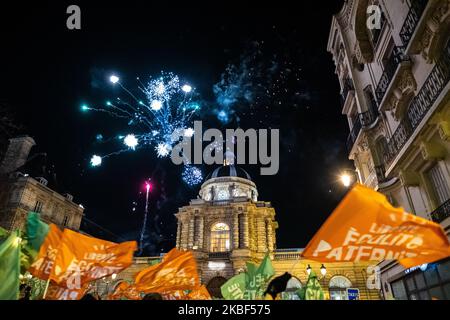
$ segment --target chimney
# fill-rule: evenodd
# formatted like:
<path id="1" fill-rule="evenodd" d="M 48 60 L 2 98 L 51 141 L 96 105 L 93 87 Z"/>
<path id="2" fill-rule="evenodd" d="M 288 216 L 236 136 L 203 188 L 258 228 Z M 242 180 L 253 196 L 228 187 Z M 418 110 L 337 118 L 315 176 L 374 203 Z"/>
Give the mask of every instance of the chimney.
<path id="1" fill-rule="evenodd" d="M 10 139 L 8 148 L 6 152 L 3 160 L 0 166 L 0 174 L 8 174 L 13 172 L 22 166 L 26 163 L 31 149 L 36 143 L 35 143 L 34 139 L 28 136 L 22 136 Z"/>

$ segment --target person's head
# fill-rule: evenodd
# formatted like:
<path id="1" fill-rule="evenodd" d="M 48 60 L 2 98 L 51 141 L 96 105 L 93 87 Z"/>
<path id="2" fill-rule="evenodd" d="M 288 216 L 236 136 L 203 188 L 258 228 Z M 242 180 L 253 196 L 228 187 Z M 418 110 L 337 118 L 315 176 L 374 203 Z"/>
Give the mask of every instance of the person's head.
<path id="1" fill-rule="evenodd" d="M 162 296 L 158 293 L 149 293 L 145 295 L 142 300 L 163 300 Z"/>
<path id="2" fill-rule="evenodd" d="M 87 294 L 86 294 L 79 300 L 98 300 L 93 294 L 89 293 Z"/>

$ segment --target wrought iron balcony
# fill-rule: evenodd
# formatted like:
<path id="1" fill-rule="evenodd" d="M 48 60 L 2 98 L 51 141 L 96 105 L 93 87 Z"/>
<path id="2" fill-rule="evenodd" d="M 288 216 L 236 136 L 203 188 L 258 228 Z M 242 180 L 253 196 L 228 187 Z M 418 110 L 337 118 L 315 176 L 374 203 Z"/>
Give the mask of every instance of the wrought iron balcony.
<path id="1" fill-rule="evenodd" d="M 395 158 L 420 124 L 429 110 L 430 110 L 445 87 L 450 80 L 450 40 L 440 60 L 435 66 L 429 75 L 418 94 L 414 97 L 404 117 L 388 143 L 388 152 L 385 157 L 386 168 L 390 166 Z"/>
<path id="2" fill-rule="evenodd" d="M 391 83 L 400 63 L 404 61 L 408 61 L 409 57 L 404 54 L 404 47 L 394 47 L 391 57 L 388 60 L 385 66 L 384 71 L 380 80 L 378 84 L 375 93 L 379 105 L 381 103 Z"/>
<path id="3" fill-rule="evenodd" d="M 360 117 L 357 117 L 352 129 L 348 137 L 347 142 L 347 149 L 349 153 L 350 153 L 355 143 L 360 131 L 361 131 L 362 125 L 360 119 Z"/>
<path id="4" fill-rule="evenodd" d="M 385 166 L 383 165 L 378 165 L 380 166 L 375 166 L 375 170 L 378 182 L 378 183 L 382 183 L 382 182 L 386 181 L 385 172 Z"/>
<path id="5" fill-rule="evenodd" d="M 450 199 L 443 203 L 443 204 L 430 214 L 433 221 L 437 223 L 441 223 L 442 222 L 449 217 L 450 217 Z"/>
<path id="6" fill-rule="evenodd" d="M 407 16 L 403 25 L 400 33 L 400 37 L 405 48 L 407 47 L 412 37 L 412 36 L 416 29 L 422 15 L 428 3 L 428 0 L 413 0 Z"/>
<path id="7" fill-rule="evenodd" d="M 363 127 L 367 127 L 373 124 L 379 116 L 379 112 L 375 101 L 371 101 L 369 104 L 369 110 L 365 112 L 358 114 L 352 128 L 347 140 L 347 149 L 349 153 L 350 153 L 357 138 L 360 132 Z"/>
<path id="8" fill-rule="evenodd" d="M 342 106 L 344 105 L 348 95 L 350 91 L 354 90 L 354 88 L 353 81 L 349 78 L 348 78 L 344 80 L 343 85 L 341 97 Z"/>
<path id="9" fill-rule="evenodd" d="M 367 127 L 371 125 L 375 122 L 379 115 L 378 107 L 375 101 L 373 100 L 369 100 L 368 103 L 368 107 L 369 107 L 368 111 L 364 112 L 359 115 L 361 123 L 363 127 Z"/>

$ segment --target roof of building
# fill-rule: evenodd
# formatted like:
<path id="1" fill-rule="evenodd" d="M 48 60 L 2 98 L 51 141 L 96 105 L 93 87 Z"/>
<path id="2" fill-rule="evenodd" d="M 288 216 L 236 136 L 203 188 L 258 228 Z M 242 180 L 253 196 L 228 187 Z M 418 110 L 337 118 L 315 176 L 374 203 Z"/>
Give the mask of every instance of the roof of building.
<path id="1" fill-rule="evenodd" d="M 225 165 L 217 168 L 206 177 L 205 181 L 213 178 L 226 177 L 237 177 L 249 180 L 252 180 L 250 175 L 243 169 L 234 165 Z"/>
<path id="2" fill-rule="evenodd" d="M 48 182 L 47 186 L 51 189 L 55 191 L 61 192 L 61 186 L 58 184 L 55 169 L 53 165 L 49 164 L 48 158 L 46 153 L 41 152 L 30 155 L 27 161 L 24 165 L 20 167 L 15 170 L 16 172 L 20 172 L 28 175 L 36 179 L 40 178 L 44 178 Z"/>

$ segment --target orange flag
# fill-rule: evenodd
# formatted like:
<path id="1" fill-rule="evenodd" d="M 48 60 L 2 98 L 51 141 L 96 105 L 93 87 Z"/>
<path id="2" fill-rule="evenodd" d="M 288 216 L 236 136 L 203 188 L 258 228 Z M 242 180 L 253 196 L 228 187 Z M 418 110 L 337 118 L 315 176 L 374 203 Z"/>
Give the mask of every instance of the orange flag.
<path id="1" fill-rule="evenodd" d="M 110 300 L 119 300 L 123 298 L 130 300 L 141 300 L 142 298 L 140 294 L 134 287 L 134 286 L 126 282 L 121 282 L 116 288 L 113 294 L 112 293 L 109 297 Z"/>
<path id="2" fill-rule="evenodd" d="M 50 228 L 48 233 L 43 243 L 40 248 L 38 255 L 28 271 L 34 276 L 38 278 L 46 281 L 49 277 L 53 268 L 59 245 L 62 237 L 62 233 L 56 225 L 50 223 Z"/>
<path id="3" fill-rule="evenodd" d="M 303 257 L 321 262 L 379 261 L 396 259 L 406 268 L 436 261 L 450 256 L 450 246 L 447 236 L 440 225 L 405 212 L 400 208 L 394 208 L 387 200 L 385 196 L 373 190 L 357 184 L 345 197 L 327 220 L 309 243 L 303 252 Z"/>
<path id="4" fill-rule="evenodd" d="M 55 281 L 58 285 L 72 289 L 81 289 L 83 284 L 98 279 L 120 272 L 132 264 L 134 251 L 138 248 L 135 241 L 126 242 L 118 244 L 83 235 L 65 228 L 56 257 L 54 267 L 49 278 Z"/>
<path id="5" fill-rule="evenodd" d="M 200 285 L 196 261 L 192 253 L 179 251 L 174 248 L 162 258 L 162 262 L 141 271 L 135 276 L 135 288 L 139 291 L 146 293 L 152 293 L 150 292 L 160 293 L 181 290 L 192 290 L 196 288 Z"/>
<path id="6" fill-rule="evenodd" d="M 53 283 L 50 283 L 45 298 L 45 300 L 80 300 L 84 295 L 87 291 L 89 287 L 89 283 L 84 285 L 79 289 L 75 288 L 74 289 L 70 289 L 66 287 L 59 286 Z"/>
<path id="7" fill-rule="evenodd" d="M 203 285 L 199 287 L 190 292 L 187 296 L 187 299 L 190 300 L 211 300 L 211 297 L 207 289 L 207 288 Z"/>

